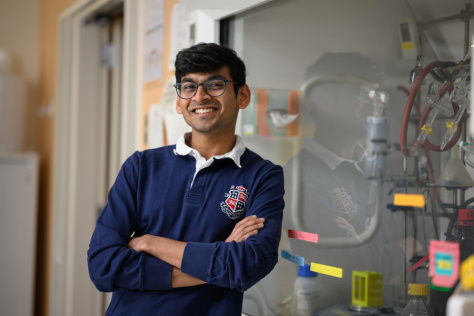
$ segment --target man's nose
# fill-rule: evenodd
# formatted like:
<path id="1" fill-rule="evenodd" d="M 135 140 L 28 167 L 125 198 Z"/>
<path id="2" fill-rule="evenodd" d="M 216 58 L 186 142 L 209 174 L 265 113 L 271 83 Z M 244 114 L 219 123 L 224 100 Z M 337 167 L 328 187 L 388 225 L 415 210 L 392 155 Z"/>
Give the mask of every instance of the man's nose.
<path id="1" fill-rule="evenodd" d="M 201 100 L 206 99 L 210 97 L 205 90 L 203 85 L 201 84 L 199 85 L 198 85 L 196 89 L 197 89 L 195 94 L 193 98 L 193 99 L 197 100 Z"/>

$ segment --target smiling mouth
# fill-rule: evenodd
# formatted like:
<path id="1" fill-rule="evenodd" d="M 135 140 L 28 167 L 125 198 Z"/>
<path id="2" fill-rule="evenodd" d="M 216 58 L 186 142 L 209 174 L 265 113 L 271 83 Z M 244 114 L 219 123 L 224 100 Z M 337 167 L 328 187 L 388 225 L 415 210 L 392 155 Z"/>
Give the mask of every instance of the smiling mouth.
<path id="1" fill-rule="evenodd" d="M 199 109 L 195 109 L 194 112 L 198 114 L 202 114 L 209 113 L 215 111 L 215 109 L 213 108 L 197 108 Z"/>

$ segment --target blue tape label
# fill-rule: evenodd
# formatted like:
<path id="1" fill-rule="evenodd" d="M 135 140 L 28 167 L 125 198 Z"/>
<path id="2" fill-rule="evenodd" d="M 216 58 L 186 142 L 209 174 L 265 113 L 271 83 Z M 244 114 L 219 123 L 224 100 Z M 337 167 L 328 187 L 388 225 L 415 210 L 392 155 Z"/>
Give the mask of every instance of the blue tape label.
<path id="1" fill-rule="evenodd" d="M 296 255 L 294 255 L 284 250 L 281 250 L 281 257 L 297 264 L 301 266 L 304 266 L 304 258 Z"/>

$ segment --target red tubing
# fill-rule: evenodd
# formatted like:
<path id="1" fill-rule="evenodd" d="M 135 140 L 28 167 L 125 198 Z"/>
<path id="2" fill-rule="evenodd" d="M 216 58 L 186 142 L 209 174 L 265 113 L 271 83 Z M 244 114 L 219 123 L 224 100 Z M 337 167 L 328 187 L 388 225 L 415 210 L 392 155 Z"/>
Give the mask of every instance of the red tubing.
<path id="1" fill-rule="evenodd" d="M 409 94 L 402 120 L 400 139 L 401 150 L 406 157 L 411 157 L 411 153 L 407 146 L 407 133 L 409 122 L 410 116 L 415 99 L 419 89 L 425 77 L 436 67 L 442 62 L 440 61 L 434 61 L 425 67 L 422 71 L 418 76 Z M 415 143 L 412 149 L 413 150 L 415 149 L 417 144 Z"/>
<path id="2" fill-rule="evenodd" d="M 448 142 L 443 150 L 440 147 L 440 145 L 434 145 L 426 138 L 423 144 L 420 144 L 416 141 L 411 150 L 408 149 L 407 144 L 407 132 L 409 120 L 413 105 L 415 104 L 415 99 L 419 89 L 425 78 L 429 73 L 441 63 L 441 61 L 434 61 L 425 67 L 417 78 L 410 92 L 402 121 L 400 140 L 401 150 L 406 157 L 410 157 L 412 153 L 416 150 L 416 148 L 422 145 L 427 149 L 434 151 L 443 151 L 452 148 L 458 141 L 462 132 L 462 122 L 459 121 L 458 128 L 450 142 Z M 428 105 L 424 110 L 423 114 L 421 115 L 418 128 L 421 130 L 432 108 Z M 453 82 L 446 82 L 437 93 L 439 98 L 443 96 L 448 91 L 452 90 Z M 459 109 L 458 104 L 452 102 L 453 109 L 456 114 Z M 458 65 L 465 64 L 462 60 Z"/>
<path id="3" fill-rule="evenodd" d="M 427 158 L 427 167 L 428 175 L 430 182 L 431 183 L 435 183 L 435 181 L 433 169 L 429 150 L 425 147 L 424 146 L 425 155 Z M 447 213 L 447 209 L 443 206 L 441 198 L 439 194 L 439 192 L 436 187 L 431 187 L 432 190 L 436 200 L 439 206 L 444 213 Z M 418 105 L 416 102 L 412 102 L 418 117 L 421 117 L 421 113 Z M 398 86 L 398 89 L 404 92 L 409 96 L 410 92 L 407 88 L 402 86 Z"/>
<path id="4" fill-rule="evenodd" d="M 444 149 L 441 149 L 441 147 L 433 144 L 427 139 L 425 141 L 423 145 L 430 150 L 439 152 L 448 150 L 452 148 L 458 141 L 462 133 L 462 120 L 458 123 L 458 127 L 450 142 L 447 143 Z M 443 96 L 447 91 L 452 91 L 453 87 L 453 82 L 446 82 L 437 93 L 439 97 Z M 424 122 L 425 122 L 428 115 L 431 110 L 431 107 L 426 107 L 423 114 L 420 119 L 419 128 L 423 127 Z M 453 102 L 452 105 L 455 115 L 459 109 L 458 104 Z M 465 64 L 464 61 L 458 62 L 458 66 Z"/>

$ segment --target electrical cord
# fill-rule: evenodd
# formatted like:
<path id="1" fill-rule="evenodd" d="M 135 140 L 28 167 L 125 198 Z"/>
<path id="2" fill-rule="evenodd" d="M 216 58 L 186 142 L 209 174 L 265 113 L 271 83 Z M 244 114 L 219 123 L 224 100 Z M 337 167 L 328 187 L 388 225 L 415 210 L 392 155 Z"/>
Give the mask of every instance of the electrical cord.
<path id="1" fill-rule="evenodd" d="M 434 214 L 433 210 L 431 215 L 432 219 L 433 225 L 435 231 L 436 239 L 439 240 L 439 235 L 438 228 L 436 224 L 435 212 Z M 432 195 L 428 193 L 429 197 L 430 197 L 430 201 L 432 206 L 434 205 L 433 197 Z"/>

